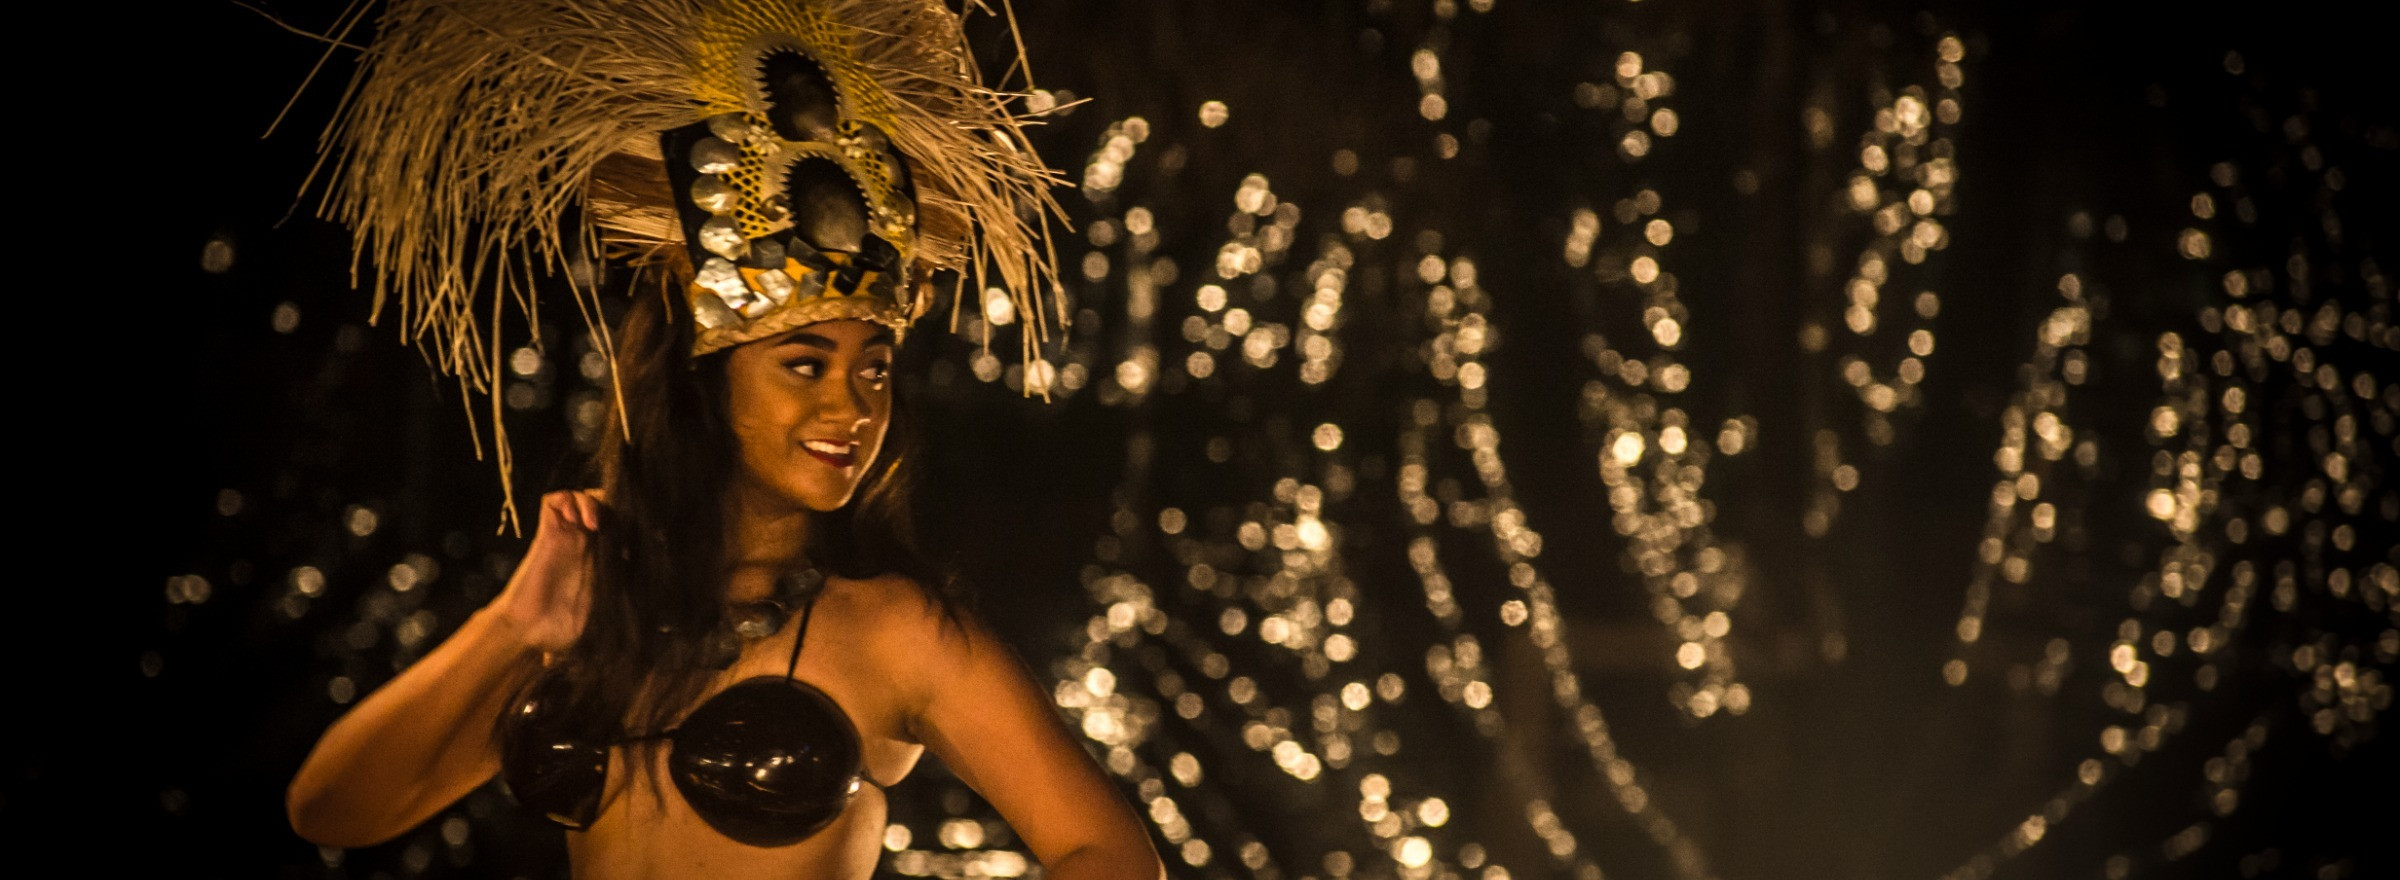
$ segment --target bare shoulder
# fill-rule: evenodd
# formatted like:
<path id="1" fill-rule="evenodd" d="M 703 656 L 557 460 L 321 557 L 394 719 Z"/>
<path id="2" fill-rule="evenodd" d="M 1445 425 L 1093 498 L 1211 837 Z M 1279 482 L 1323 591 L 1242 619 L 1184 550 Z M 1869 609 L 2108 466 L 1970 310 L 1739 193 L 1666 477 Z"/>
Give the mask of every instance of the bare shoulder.
<path id="1" fill-rule="evenodd" d="M 880 633 L 912 638 L 931 634 L 948 619 L 948 605 L 934 588 L 906 575 L 874 575 L 874 578 L 826 578 L 826 602 L 840 605 L 842 612 Z"/>
<path id="2" fill-rule="evenodd" d="M 987 630 L 970 612 L 944 600 L 932 587 L 904 575 L 888 574 L 865 579 L 829 578 L 823 601 L 834 604 L 845 618 L 855 621 L 868 635 L 874 650 L 912 666 L 955 662 L 961 654 L 973 651 L 991 641 Z"/>

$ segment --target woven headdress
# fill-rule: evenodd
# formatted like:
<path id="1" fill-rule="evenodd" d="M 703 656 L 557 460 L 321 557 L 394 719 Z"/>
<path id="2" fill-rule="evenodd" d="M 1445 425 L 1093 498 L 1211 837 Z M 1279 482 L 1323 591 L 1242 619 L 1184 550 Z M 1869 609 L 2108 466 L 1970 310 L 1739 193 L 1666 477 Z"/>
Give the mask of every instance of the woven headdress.
<path id="1" fill-rule="evenodd" d="M 1002 288 L 1028 322 L 1023 340 L 1029 358 L 1062 314 L 1045 222 L 1059 210 L 1047 191 L 1058 179 L 1024 143 L 1025 95 L 983 86 L 955 15 L 938 0 L 389 0 L 340 114 L 323 141 L 331 178 L 324 213 L 354 229 L 356 258 L 374 266 L 375 314 L 396 302 L 405 335 L 471 393 L 491 398 L 501 362 L 501 326 L 512 311 L 538 327 L 534 279 L 568 268 L 570 254 L 600 254 L 680 269 L 696 330 L 695 356 L 823 320 L 858 318 L 904 330 L 929 307 L 931 269 L 960 269 L 962 283 Z M 576 304 L 605 348 L 608 339 L 591 289 L 576 284 Z M 511 461 L 494 398 L 493 430 L 505 487 Z"/>

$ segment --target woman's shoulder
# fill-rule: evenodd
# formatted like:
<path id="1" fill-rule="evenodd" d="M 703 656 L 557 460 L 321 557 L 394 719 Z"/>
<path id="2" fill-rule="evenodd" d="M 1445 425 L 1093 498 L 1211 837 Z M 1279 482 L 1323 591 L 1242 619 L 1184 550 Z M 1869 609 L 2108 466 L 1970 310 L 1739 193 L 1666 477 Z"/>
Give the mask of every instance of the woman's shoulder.
<path id="1" fill-rule="evenodd" d="M 996 650 L 999 642 L 973 613 L 947 600 L 932 587 L 902 574 L 859 579 L 829 578 L 824 598 L 858 634 L 853 644 L 861 653 L 854 658 L 877 679 L 891 686 L 908 715 L 920 713 L 947 682 L 958 681 L 1004 654 Z"/>
<path id="2" fill-rule="evenodd" d="M 855 621 L 880 641 L 909 651 L 957 645 L 982 628 L 971 612 L 941 594 L 936 587 L 903 574 L 889 573 L 866 578 L 828 577 L 823 601 L 835 605 L 844 617 Z"/>

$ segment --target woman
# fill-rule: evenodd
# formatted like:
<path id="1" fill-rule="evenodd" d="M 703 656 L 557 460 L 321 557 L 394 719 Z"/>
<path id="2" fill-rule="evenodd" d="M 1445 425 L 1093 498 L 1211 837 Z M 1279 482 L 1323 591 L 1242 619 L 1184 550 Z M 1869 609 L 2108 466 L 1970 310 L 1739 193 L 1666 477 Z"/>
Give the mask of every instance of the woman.
<path id="1" fill-rule="evenodd" d="M 793 845 L 761 849 L 717 833 L 672 791 L 665 750 L 630 744 L 611 753 L 596 820 L 568 839 L 578 876 L 648 875 L 865 877 L 874 869 L 884 826 L 882 787 L 901 779 L 929 748 L 998 809 L 1053 877 L 1152 877 L 1162 873 L 1145 834 L 1082 750 L 1059 728 L 1047 699 L 990 633 L 909 577 L 830 577 L 806 608 L 807 624 L 748 641 L 731 666 L 700 681 L 698 706 L 737 682 L 781 676 L 795 648 L 802 648 L 793 675 L 822 691 L 856 724 L 868 786 L 825 827 Z M 301 836 L 325 845 L 366 846 L 404 833 L 491 778 L 502 766 L 501 740 L 493 727 L 547 654 L 572 662 L 593 611 L 595 551 L 637 528 L 590 491 L 545 496 L 531 547 L 503 592 L 435 650 L 361 703 L 329 730 L 292 785 L 289 808 Z M 716 384 L 725 396 L 724 423 L 712 427 L 737 450 L 721 494 L 725 605 L 753 603 L 773 594 L 776 580 L 808 565 L 808 549 L 853 501 L 870 466 L 888 479 L 892 458 L 881 453 L 892 410 L 890 332 L 868 321 L 837 319 L 745 344 L 699 365 L 690 391 Z M 632 448 L 611 442 L 606 498 L 643 493 Z M 625 337 L 627 352 L 641 351 L 644 337 L 675 328 L 635 325 Z M 628 400 L 638 426 L 664 421 Z M 663 309 L 647 308 L 636 315 L 655 322 Z M 617 621 L 624 639 L 641 630 Z"/>
<path id="2" fill-rule="evenodd" d="M 893 349 L 927 304 L 924 271 L 994 255 L 1011 290 L 1042 290 L 1027 217 L 1050 173 L 1011 140 L 1018 119 L 973 80 L 955 17 L 931 0 L 875 4 L 661 1 L 538 4 L 499 0 L 389 3 L 343 121 L 334 203 L 397 290 L 405 319 L 472 388 L 489 379 L 474 345 L 497 345 L 497 326 L 475 323 L 497 303 L 518 302 L 508 270 L 481 286 L 488 248 L 528 232 L 536 244 L 504 255 L 531 267 L 568 241 L 544 206 L 584 203 L 605 236 L 680 283 L 637 298 L 615 342 L 619 426 L 601 450 L 602 489 L 544 496 L 530 548 L 503 592 L 436 649 L 363 701 L 326 733 L 291 785 L 288 806 L 295 829 L 317 843 L 355 847 L 396 837 L 498 774 L 520 801 L 565 826 L 577 876 L 869 876 L 886 821 L 884 795 L 929 749 L 996 807 L 1054 879 L 1156 878 L 1164 873 L 1144 831 L 1006 648 L 923 572 L 907 540 L 901 456 L 891 445 Z"/>

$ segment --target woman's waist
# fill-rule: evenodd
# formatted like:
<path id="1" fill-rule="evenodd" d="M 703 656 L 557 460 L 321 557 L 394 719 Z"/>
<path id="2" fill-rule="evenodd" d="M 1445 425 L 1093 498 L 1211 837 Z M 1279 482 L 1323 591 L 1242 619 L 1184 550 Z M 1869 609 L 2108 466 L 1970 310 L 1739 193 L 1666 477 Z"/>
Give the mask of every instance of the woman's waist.
<path id="1" fill-rule="evenodd" d="M 743 844 L 710 827 L 670 785 L 663 790 L 646 779 L 615 787 L 596 820 L 586 830 L 566 832 L 570 860 L 576 880 L 660 880 L 685 877 L 802 877 L 835 880 L 865 880 L 872 875 L 881 852 L 886 806 L 882 791 L 865 785 L 831 823 L 796 843 L 774 848 Z"/>

